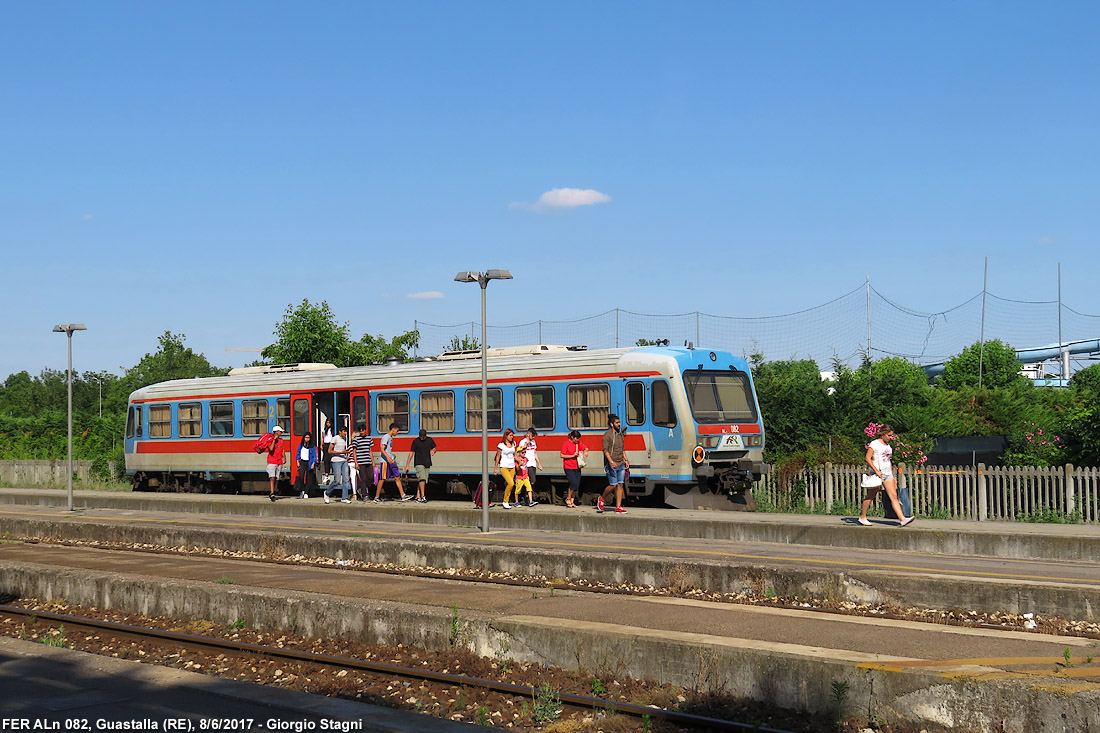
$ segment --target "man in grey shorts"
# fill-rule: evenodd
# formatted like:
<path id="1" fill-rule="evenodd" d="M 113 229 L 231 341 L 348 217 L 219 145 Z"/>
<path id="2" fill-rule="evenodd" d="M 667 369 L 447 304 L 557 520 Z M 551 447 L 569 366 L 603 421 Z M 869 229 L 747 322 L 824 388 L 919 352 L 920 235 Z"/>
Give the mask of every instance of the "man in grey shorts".
<path id="1" fill-rule="evenodd" d="M 437 445 L 433 438 L 429 437 L 426 430 L 421 429 L 417 438 L 412 441 L 411 445 L 412 449 L 406 461 L 405 471 L 408 471 L 409 463 L 413 462 L 418 482 L 418 487 L 416 499 L 417 503 L 426 503 L 425 489 L 432 463 L 432 457 L 436 453 Z"/>

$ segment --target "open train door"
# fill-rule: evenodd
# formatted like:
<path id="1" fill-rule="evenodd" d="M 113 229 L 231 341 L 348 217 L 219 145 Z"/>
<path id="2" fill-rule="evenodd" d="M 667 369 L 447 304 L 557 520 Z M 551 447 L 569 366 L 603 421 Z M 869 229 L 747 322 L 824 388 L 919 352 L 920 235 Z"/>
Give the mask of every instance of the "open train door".
<path id="1" fill-rule="evenodd" d="M 291 393 L 291 467 L 290 471 L 292 484 L 297 481 L 299 463 L 297 456 L 293 454 L 300 444 L 302 437 L 309 431 L 314 437 L 313 445 L 317 446 L 316 433 L 312 424 L 312 395 L 308 393 Z"/>

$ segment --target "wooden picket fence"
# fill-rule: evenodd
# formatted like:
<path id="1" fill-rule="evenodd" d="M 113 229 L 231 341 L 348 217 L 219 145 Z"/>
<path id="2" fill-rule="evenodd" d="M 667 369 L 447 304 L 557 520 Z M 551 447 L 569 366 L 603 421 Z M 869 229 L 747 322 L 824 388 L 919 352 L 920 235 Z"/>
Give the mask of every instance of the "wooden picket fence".
<path id="1" fill-rule="evenodd" d="M 1029 467 L 946 466 L 928 467 L 913 472 L 899 465 L 899 486 L 909 488 L 914 514 L 956 519 L 1008 521 L 1043 515 L 1094 524 L 1100 523 L 1100 468 L 1068 465 L 1055 467 Z M 867 466 L 828 463 L 823 466 L 808 468 L 792 476 L 766 475 L 754 488 L 754 494 L 766 506 L 781 509 L 800 507 L 812 512 L 831 512 L 856 507 L 866 494 L 860 483 Z"/>

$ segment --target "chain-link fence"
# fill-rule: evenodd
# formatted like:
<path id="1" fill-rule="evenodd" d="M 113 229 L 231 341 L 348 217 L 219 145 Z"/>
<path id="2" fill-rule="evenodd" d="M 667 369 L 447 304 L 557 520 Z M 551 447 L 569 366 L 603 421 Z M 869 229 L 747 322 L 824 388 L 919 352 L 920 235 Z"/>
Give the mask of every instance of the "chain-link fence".
<path id="1" fill-rule="evenodd" d="M 689 341 L 698 347 L 718 349 L 745 356 L 758 352 L 768 360 L 809 358 L 825 369 L 835 359 L 854 365 L 868 352 L 873 357 L 900 356 L 923 365 L 942 362 L 979 340 L 984 328 L 985 340 L 999 339 L 1017 348 L 1030 348 L 1066 342 L 1100 338 L 1100 316 L 1081 313 L 1057 301 L 1018 301 L 980 292 L 952 308 L 936 312 L 924 312 L 894 303 L 868 283 L 824 304 L 793 313 L 774 316 L 746 317 L 716 315 L 699 311 L 677 314 L 648 314 L 619 309 L 573 320 L 539 320 L 521 324 L 487 326 L 488 346 L 499 347 L 535 344 L 584 345 L 591 349 L 633 346 L 640 340 L 667 340 L 675 346 Z M 415 321 L 413 327 L 421 333 L 417 355 L 436 355 L 449 349 L 454 340 L 480 341 L 481 327 L 477 320 L 445 325 Z"/>

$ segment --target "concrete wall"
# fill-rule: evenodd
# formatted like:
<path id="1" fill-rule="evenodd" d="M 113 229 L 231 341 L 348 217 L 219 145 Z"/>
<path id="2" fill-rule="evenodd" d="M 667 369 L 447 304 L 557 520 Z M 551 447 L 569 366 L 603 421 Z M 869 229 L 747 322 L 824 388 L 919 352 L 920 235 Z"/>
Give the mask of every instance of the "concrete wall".
<path id="1" fill-rule="evenodd" d="M 0 485 L 20 487 L 67 484 L 67 459 L 58 460 L 0 460 Z M 85 482 L 89 480 L 92 461 L 82 460 L 73 460 L 73 468 L 76 479 Z"/>

